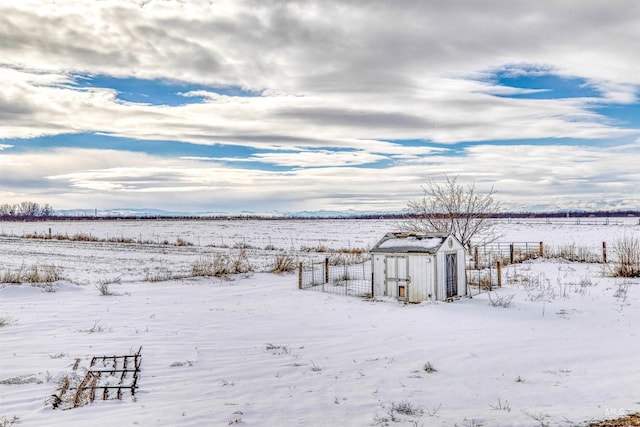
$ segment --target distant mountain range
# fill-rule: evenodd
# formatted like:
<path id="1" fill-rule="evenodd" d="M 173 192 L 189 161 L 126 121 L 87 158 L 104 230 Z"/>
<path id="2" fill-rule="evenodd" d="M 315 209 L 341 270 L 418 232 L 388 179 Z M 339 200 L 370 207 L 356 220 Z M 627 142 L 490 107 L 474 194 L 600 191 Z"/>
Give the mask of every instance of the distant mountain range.
<path id="1" fill-rule="evenodd" d="M 210 211 L 192 212 L 170 211 L 148 208 L 137 209 L 131 208 L 119 208 L 115 209 L 84 209 L 56 210 L 53 215 L 62 217 L 77 218 L 96 218 L 100 219 L 113 218 L 245 218 L 302 218 L 397 218 L 407 216 L 406 212 L 374 211 L 357 211 L 353 210 L 341 211 L 320 210 L 316 211 L 284 212 L 275 211 L 269 212 L 263 212 L 243 211 L 234 213 Z M 628 210 L 595 211 L 573 210 L 559 210 L 548 212 L 505 212 L 494 215 L 499 218 L 548 217 L 611 217 L 640 216 L 640 211 Z"/>
<path id="2" fill-rule="evenodd" d="M 324 218 L 374 216 L 372 217 L 387 216 L 397 216 L 404 214 L 401 212 L 376 212 L 370 211 L 364 212 L 352 210 L 344 211 L 333 211 L 325 210 L 293 212 L 281 212 L 277 211 L 267 212 L 243 211 L 237 212 L 207 211 L 197 211 L 193 212 L 181 211 L 170 211 L 148 208 L 137 209 L 129 208 L 118 208 L 114 209 L 83 209 L 57 210 L 53 213 L 57 216 L 74 217 L 95 217 L 99 218 L 112 217 L 198 217 L 206 218 L 209 217 L 250 217 L 273 218 Z"/>

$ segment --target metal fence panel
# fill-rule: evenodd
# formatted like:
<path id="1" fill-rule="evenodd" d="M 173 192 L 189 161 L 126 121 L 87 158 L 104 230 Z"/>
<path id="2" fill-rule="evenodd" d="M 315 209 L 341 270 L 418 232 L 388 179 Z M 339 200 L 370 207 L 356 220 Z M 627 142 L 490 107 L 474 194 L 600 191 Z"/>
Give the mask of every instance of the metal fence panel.
<path id="1" fill-rule="evenodd" d="M 313 262 L 310 264 L 302 266 L 300 289 L 307 289 L 326 292 L 330 293 L 363 297 L 370 297 L 372 284 L 371 265 L 371 261 L 355 264 L 344 263 L 339 265 L 330 265 L 326 260 L 323 262 Z"/>

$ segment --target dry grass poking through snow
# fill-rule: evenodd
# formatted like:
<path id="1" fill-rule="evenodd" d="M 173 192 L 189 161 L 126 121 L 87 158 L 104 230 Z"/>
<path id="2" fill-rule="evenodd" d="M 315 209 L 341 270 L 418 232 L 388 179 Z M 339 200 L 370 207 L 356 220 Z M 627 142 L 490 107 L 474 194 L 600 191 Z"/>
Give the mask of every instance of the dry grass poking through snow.
<path id="1" fill-rule="evenodd" d="M 589 427 L 633 427 L 640 426 L 640 413 L 626 416 L 621 418 L 610 420 L 600 421 L 595 423 L 589 424 Z"/>
<path id="2" fill-rule="evenodd" d="M 640 239 L 632 236 L 625 236 L 622 238 L 617 240 L 614 244 L 613 249 L 616 260 L 614 265 L 613 272 L 613 277 L 640 277 Z"/>
<path id="3" fill-rule="evenodd" d="M 281 254 L 276 256 L 274 263 L 272 267 L 268 272 L 275 274 L 280 274 L 294 271 L 296 268 L 296 264 L 295 260 L 291 255 L 285 254 Z"/>
<path id="4" fill-rule="evenodd" d="M 253 271 L 253 268 L 249 261 L 246 251 L 242 248 L 234 258 L 226 254 L 218 254 L 200 259 L 192 264 L 192 276 L 196 277 L 201 276 L 209 276 L 225 278 L 233 274 L 238 274 L 247 273 Z"/>
<path id="5" fill-rule="evenodd" d="M 0 417 L 0 427 L 9 427 L 21 423 L 20 418 L 14 415 L 13 417 L 9 417 L 5 416 Z"/>
<path id="6" fill-rule="evenodd" d="M 43 266 L 33 265 L 30 267 L 26 267 L 23 265 L 18 268 L 13 270 L 7 269 L 0 273 L 0 283 L 16 284 L 29 283 L 35 284 L 38 283 L 52 283 L 62 279 L 62 278 L 59 268 L 53 265 L 47 265 Z"/>
<path id="7" fill-rule="evenodd" d="M 0 316 L 0 327 L 4 327 L 9 325 L 13 323 L 14 322 L 13 319 L 7 316 Z"/>

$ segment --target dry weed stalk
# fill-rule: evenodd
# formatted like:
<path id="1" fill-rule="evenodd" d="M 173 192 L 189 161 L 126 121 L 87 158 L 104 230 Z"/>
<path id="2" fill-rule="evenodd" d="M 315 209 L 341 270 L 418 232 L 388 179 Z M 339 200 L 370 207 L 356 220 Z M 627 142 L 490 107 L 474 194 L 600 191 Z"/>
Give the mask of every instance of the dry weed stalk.
<path id="1" fill-rule="evenodd" d="M 613 271 L 613 277 L 640 277 L 640 238 L 626 235 L 622 238 L 617 240 L 614 244 L 613 249 L 615 260 Z"/>
<path id="2" fill-rule="evenodd" d="M 291 255 L 285 254 L 280 254 L 276 256 L 273 267 L 269 271 L 270 273 L 279 274 L 290 272 L 294 271 L 296 267 L 295 259 Z"/>

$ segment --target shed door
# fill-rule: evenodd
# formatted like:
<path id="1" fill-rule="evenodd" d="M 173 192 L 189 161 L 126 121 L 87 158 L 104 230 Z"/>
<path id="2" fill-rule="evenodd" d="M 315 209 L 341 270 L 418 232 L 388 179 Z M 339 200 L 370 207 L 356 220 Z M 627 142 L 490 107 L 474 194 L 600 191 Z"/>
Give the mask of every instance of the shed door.
<path id="1" fill-rule="evenodd" d="M 457 270 L 457 254 L 452 253 L 450 254 L 446 254 L 445 260 L 446 264 L 446 298 L 450 298 L 458 295 L 457 286 L 458 279 Z"/>
<path id="2" fill-rule="evenodd" d="M 387 290 L 395 293 L 399 300 L 406 300 L 408 297 L 408 289 L 410 280 L 408 272 L 409 268 L 408 267 L 409 261 L 408 257 L 400 256 L 388 256 L 385 258 L 386 270 L 386 280 Z"/>

